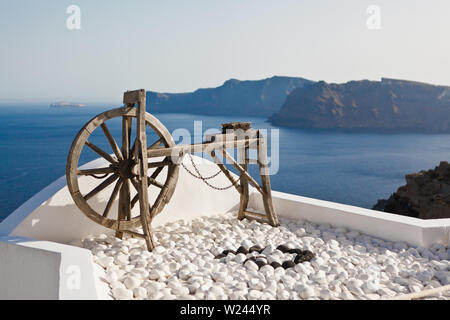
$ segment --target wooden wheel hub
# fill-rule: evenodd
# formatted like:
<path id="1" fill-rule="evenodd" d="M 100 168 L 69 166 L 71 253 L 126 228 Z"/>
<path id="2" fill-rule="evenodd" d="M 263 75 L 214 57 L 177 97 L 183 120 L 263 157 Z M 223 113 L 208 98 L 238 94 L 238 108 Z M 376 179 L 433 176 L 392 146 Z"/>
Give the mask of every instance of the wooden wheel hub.
<path id="1" fill-rule="evenodd" d="M 131 158 L 130 158 L 120 161 L 119 162 L 117 169 L 118 167 L 118 172 L 121 177 L 126 179 L 130 179 L 136 177 L 137 175 L 137 170 L 135 161 Z"/>

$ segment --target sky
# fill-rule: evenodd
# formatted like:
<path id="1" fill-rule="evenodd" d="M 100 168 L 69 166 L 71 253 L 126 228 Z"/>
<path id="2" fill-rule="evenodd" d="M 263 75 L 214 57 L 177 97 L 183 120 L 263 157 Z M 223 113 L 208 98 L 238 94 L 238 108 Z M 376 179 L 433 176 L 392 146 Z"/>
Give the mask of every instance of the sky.
<path id="1" fill-rule="evenodd" d="M 378 80 L 382 77 L 406 79 L 450 86 L 450 0 L 253 0 L 126 0 L 0 0 L 0 103 L 48 103 L 62 100 L 87 103 L 120 103 L 123 92 L 140 88 L 163 92 L 187 92 L 206 87 L 217 87 L 228 79 L 253 80 L 275 76 L 293 76 L 338 83 L 360 79 Z M 74 21 L 66 11 L 71 4 L 80 7 L 80 29 L 68 29 L 67 20 Z M 375 5 L 378 11 L 367 11 Z"/>

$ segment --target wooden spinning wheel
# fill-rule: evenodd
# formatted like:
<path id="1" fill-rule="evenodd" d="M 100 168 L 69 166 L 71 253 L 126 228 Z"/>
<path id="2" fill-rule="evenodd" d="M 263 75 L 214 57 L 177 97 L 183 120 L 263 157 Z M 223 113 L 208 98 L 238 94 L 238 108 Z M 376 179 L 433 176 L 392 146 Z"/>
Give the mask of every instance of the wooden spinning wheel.
<path id="1" fill-rule="evenodd" d="M 215 190 L 224 190 L 233 186 L 241 194 L 238 219 L 252 219 L 275 226 L 280 225 L 273 208 L 268 168 L 266 138 L 257 130 L 251 129 L 249 122 L 237 122 L 223 124 L 223 133 L 207 136 L 207 141 L 202 143 L 176 146 L 169 131 L 153 116 L 145 111 L 145 89 L 124 92 L 124 107 L 104 112 L 91 119 L 78 133 L 73 142 L 68 155 L 66 170 L 67 185 L 76 205 L 86 216 L 95 222 L 116 231 L 116 237 L 122 237 L 124 232 L 145 239 L 149 251 L 155 246 L 152 234 L 151 223 L 154 217 L 159 214 L 172 197 L 178 178 L 180 160 L 186 154 L 197 152 L 208 153 L 223 173 L 232 183 L 229 187 L 223 188 L 214 187 L 206 181 L 217 174 L 207 178 L 201 176 L 193 161 L 192 163 L 198 175 L 190 172 L 194 177 L 199 178 Z M 86 146 L 106 160 L 110 165 L 98 168 L 80 169 L 78 165 L 81 153 Z M 249 199 L 249 183 L 261 194 L 265 213 L 251 212 L 247 210 Z M 109 154 L 88 139 L 99 126 L 115 155 Z M 122 135 L 120 148 L 108 128 L 107 121 L 118 118 L 122 120 Z M 109 190 L 108 188 L 114 185 L 105 207 L 100 210 L 89 203 L 90 199 Z M 79 178 L 88 176 L 104 180 L 87 192 L 80 191 Z M 240 177 L 236 180 L 217 156 L 216 150 L 240 172 Z M 248 174 L 249 163 L 258 164 L 261 178 L 261 185 Z M 146 130 L 148 126 L 159 137 L 148 146 Z M 159 189 L 154 202 L 150 205 L 148 187 L 154 187 Z M 239 161 L 235 160 L 226 150 L 228 148 L 238 148 Z M 136 119 L 135 141 L 131 142 L 133 117 Z M 156 178 L 167 167 L 165 182 L 160 182 Z M 110 213 L 117 196 L 119 200 L 116 215 Z M 257 151 L 257 159 L 249 159 L 249 149 Z M 139 214 L 132 216 L 132 210 L 139 201 Z M 131 198 L 131 186 L 136 190 L 136 194 Z M 142 227 L 143 233 L 136 232 L 136 227 Z M 149 168 L 155 169 L 149 176 Z M 156 160 L 148 163 L 149 159 Z"/>
<path id="2" fill-rule="evenodd" d="M 125 92 L 124 99 L 125 107 L 112 110 L 99 114 L 88 122 L 78 133 L 73 142 L 68 155 L 66 170 L 67 185 L 76 205 L 90 219 L 108 228 L 116 230 L 116 236 L 121 237 L 124 232 L 145 238 L 148 246 L 150 251 L 154 246 L 151 229 L 151 220 L 159 213 L 170 199 L 177 183 L 179 167 L 167 157 L 160 161 L 148 163 L 147 150 L 175 147 L 175 144 L 171 135 L 158 119 L 145 111 L 145 90 Z M 80 170 L 78 164 L 81 153 L 84 147 L 89 148 L 109 162 L 109 166 L 105 167 Z M 114 152 L 114 156 L 112 156 L 88 140 L 97 127 L 100 127 L 106 139 Z M 114 184 L 114 188 L 102 212 L 93 208 L 88 201 L 102 191 Z M 80 191 L 78 180 L 80 176 L 92 176 L 98 178 L 105 178 L 94 188 L 85 194 Z M 118 118 L 122 118 L 122 142 L 120 148 L 108 128 L 107 121 Z M 147 147 L 146 130 L 147 125 L 158 136 L 157 140 Z M 149 205 L 148 190 L 149 186 L 154 186 L 159 192 L 153 204 Z M 155 179 L 166 166 L 167 170 L 164 184 Z M 133 144 L 131 140 L 133 118 L 136 118 L 136 138 Z M 114 217 L 111 211 L 113 204 L 117 197 L 119 198 L 118 211 Z M 139 202 L 140 215 L 132 216 L 132 208 Z M 134 229 L 141 225 L 143 229 L 143 234 L 137 233 Z M 131 194 L 132 187 L 138 192 L 132 199 Z M 151 175 L 147 174 L 149 168 L 156 168 Z M 133 107 L 137 103 L 137 108 Z"/>

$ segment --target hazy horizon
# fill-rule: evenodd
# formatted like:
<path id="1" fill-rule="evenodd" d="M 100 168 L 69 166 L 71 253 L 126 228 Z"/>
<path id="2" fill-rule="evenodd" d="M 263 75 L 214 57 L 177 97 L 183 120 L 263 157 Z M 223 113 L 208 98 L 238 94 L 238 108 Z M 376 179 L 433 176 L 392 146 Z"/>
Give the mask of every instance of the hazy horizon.
<path id="1" fill-rule="evenodd" d="M 242 80 L 258 80 L 275 76 L 303 77 L 310 80 L 337 83 L 364 79 L 380 81 L 382 77 L 424 82 L 437 85 L 450 85 L 450 42 L 445 40 L 445 31 L 450 31 L 450 21 L 447 16 L 450 9 L 450 2 L 443 0 L 430 1 L 390 0 L 301 1 L 292 0 L 276 1 L 205 1 L 201 0 L 164 2 L 135 0 L 125 2 L 100 0 L 57 1 L 3 0 L 0 4 L 0 31 L 2 54 L 0 61 L 0 104 L 41 103 L 64 101 L 87 103 L 120 103 L 123 91 L 140 88 L 161 92 L 191 92 L 199 88 L 217 87 L 230 78 Z M 65 11 L 71 5 L 78 5 L 81 11 L 79 30 L 68 30 L 66 23 L 71 14 Z M 375 4 L 380 10 L 379 29 L 369 29 L 366 22 L 373 16 L 367 9 Z"/>

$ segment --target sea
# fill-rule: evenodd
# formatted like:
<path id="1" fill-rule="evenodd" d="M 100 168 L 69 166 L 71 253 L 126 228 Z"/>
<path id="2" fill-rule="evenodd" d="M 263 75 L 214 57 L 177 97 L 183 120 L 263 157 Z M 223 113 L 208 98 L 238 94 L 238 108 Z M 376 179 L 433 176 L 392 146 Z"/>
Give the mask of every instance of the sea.
<path id="1" fill-rule="evenodd" d="M 269 149 L 272 190 L 368 208 L 372 208 L 378 199 L 387 198 L 401 186 L 405 184 L 405 174 L 431 169 L 438 165 L 440 161 L 448 161 L 450 157 L 450 134 L 442 134 L 353 132 L 286 128 L 273 126 L 261 117 L 208 116 L 188 114 L 154 114 L 175 135 L 177 143 L 200 142 L 206 133 L 220 130 L 222 122 L 251 121 L 253 128 L 265 130 L 269 139 Z M 47 105 L 2 105 L 0 109 L 0 221 L 39 191 L 60 177 L 64 175 L 68 151 L 75 136 L 82 126 L 94 116 L 113 107 L 107 105 L 76 109 L 52 108 Z M 121 133 L 121 121 L 111 121 L 108 125 L 113 135 L 120 141 Z M 107 150 L 109 145 L 101 133 L 94 135 L 92 142 Z M 82 153 L 81 164 L 97 158 L 96 153 Z M 254 164 L 249 170 L 252 175 L 257 176 L 258 170 Z M 185 139 L 190 134 L 192 139 Z"/>

